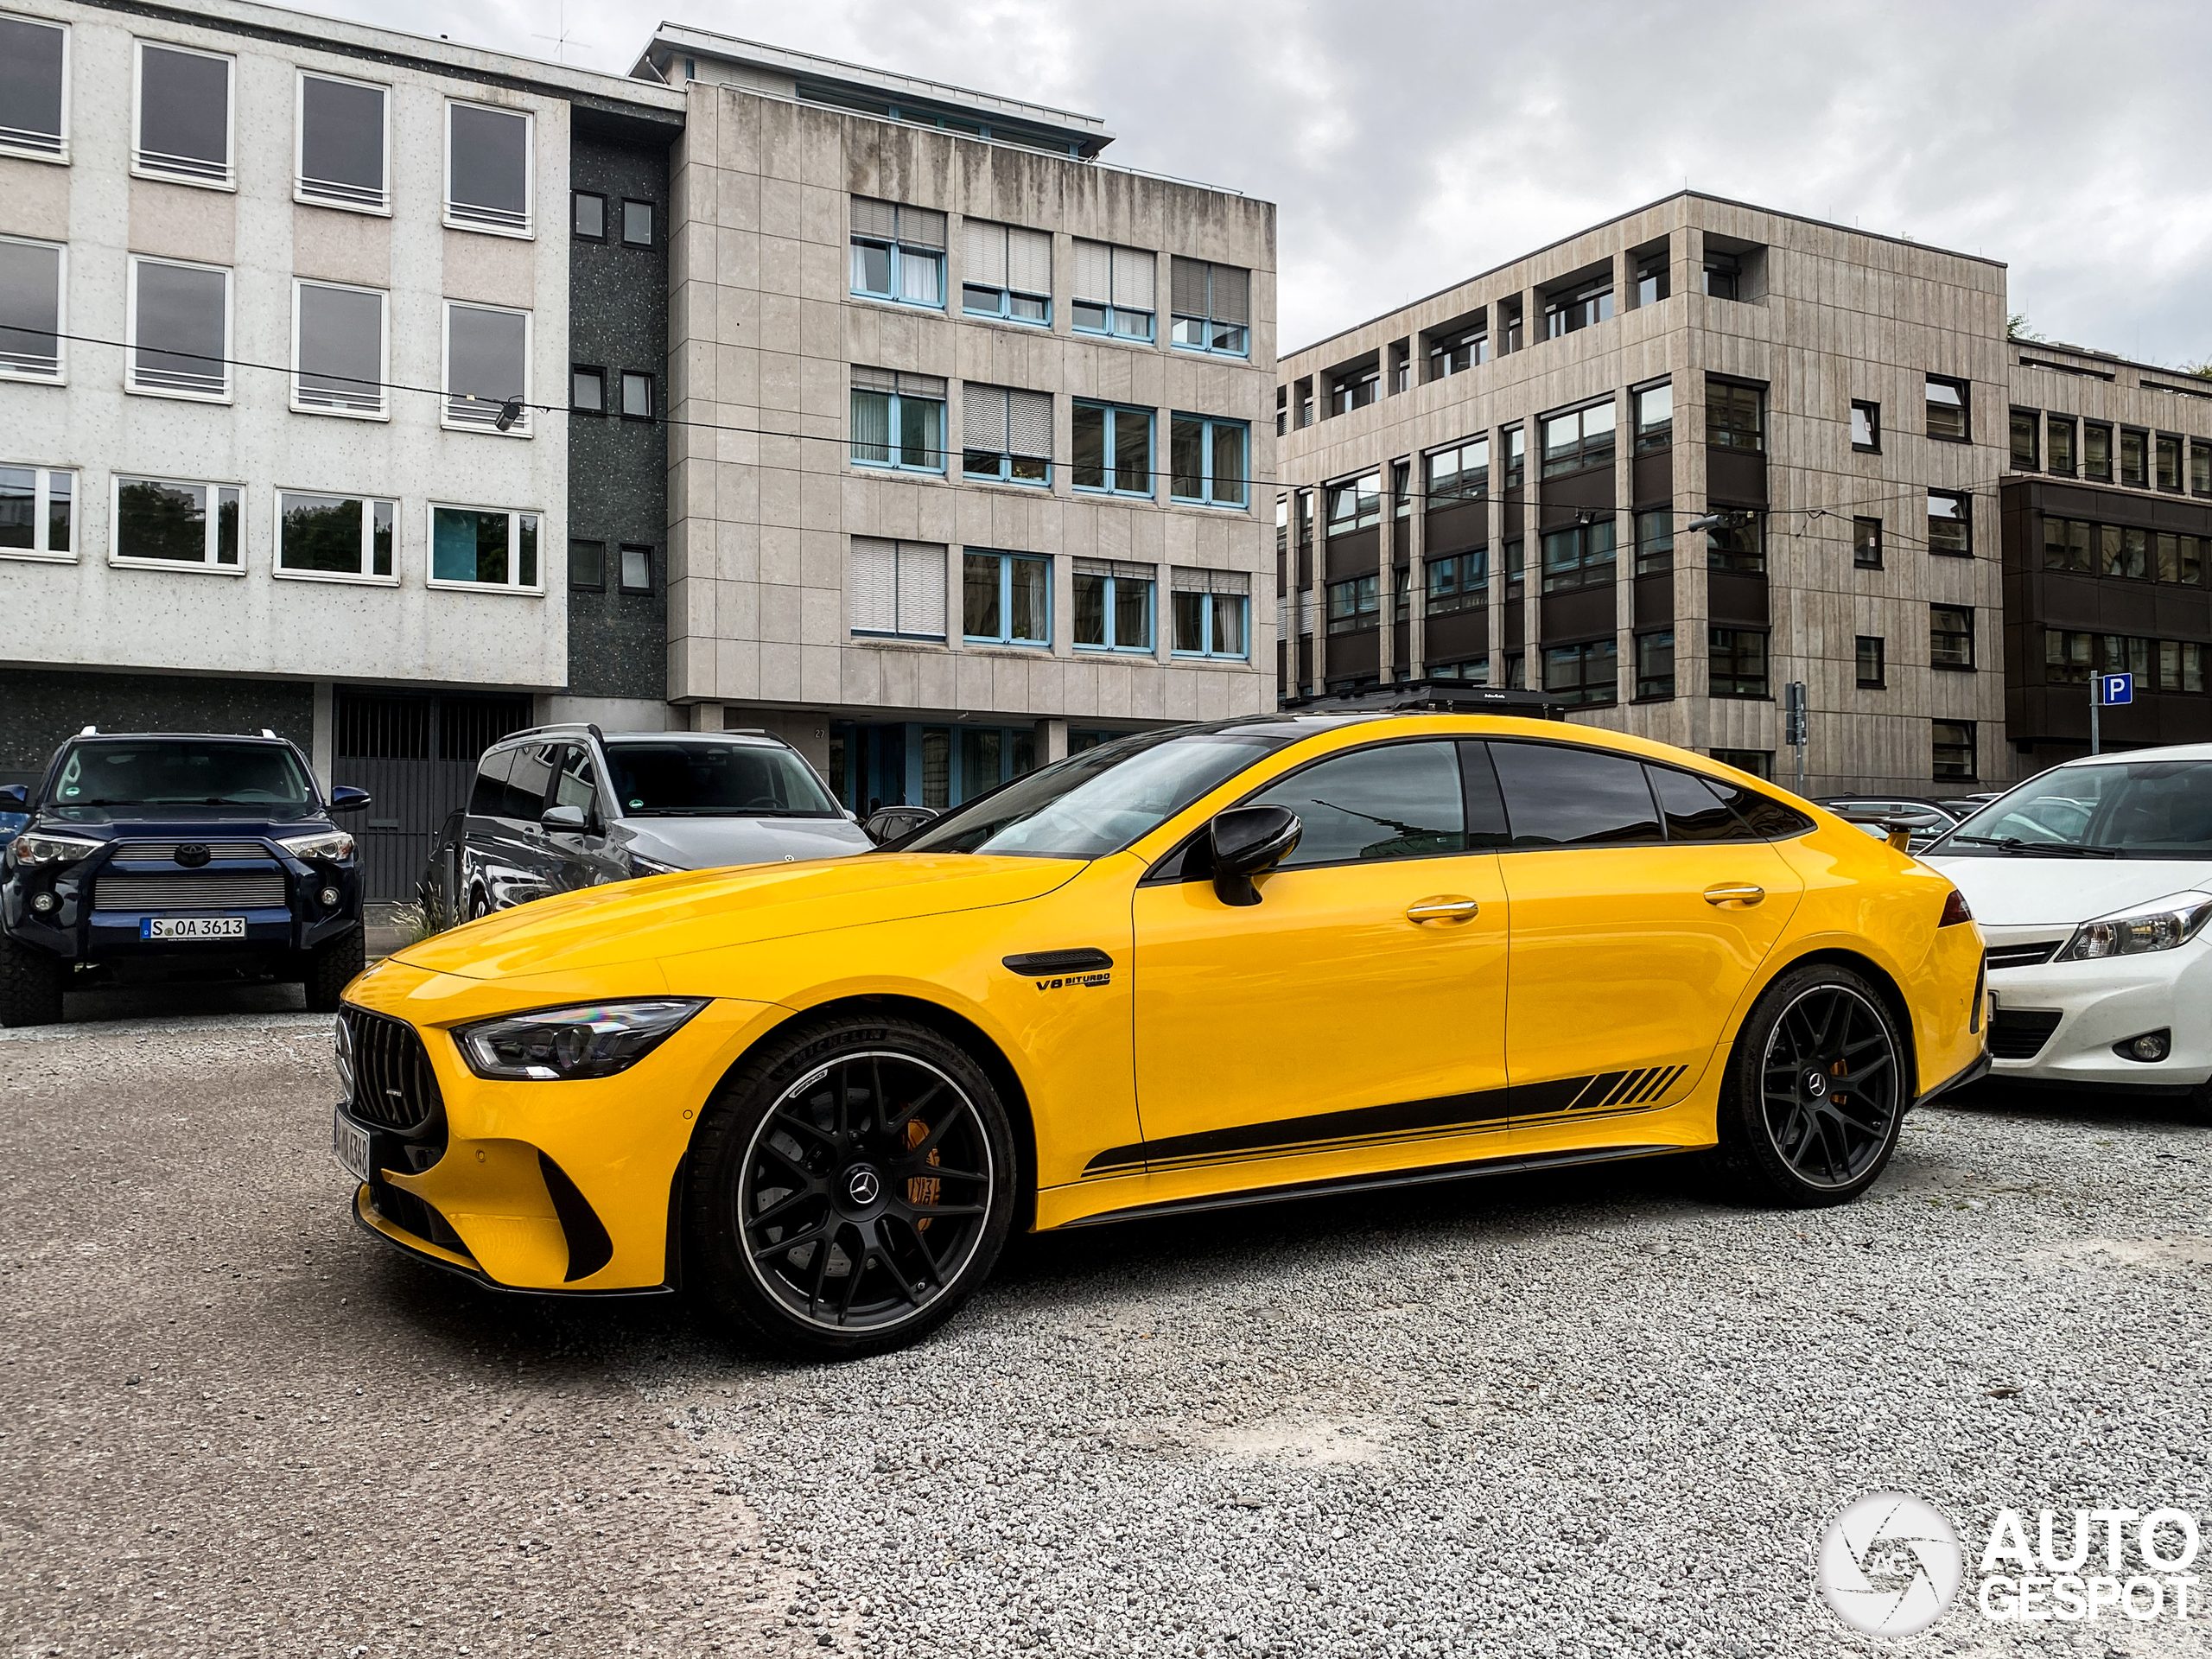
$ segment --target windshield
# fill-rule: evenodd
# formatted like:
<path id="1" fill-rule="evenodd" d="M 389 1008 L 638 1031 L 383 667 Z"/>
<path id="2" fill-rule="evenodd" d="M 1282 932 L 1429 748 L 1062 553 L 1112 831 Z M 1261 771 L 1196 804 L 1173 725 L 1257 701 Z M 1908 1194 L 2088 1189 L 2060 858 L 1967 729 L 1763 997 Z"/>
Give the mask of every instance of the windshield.
<path id="1" fill-rule="evenodd" d="M 2167 760 L 2113 763 L 2055 768 L 2031 780 L 1970 817 L 1930 851 L 1961 856 L 2029 855 L 2154 859 L 2212 858 L 2212 761 Z"/>
<path id="2" fill-rule="evenodd" d="M 839 817 L 842 815 L 812 771 L 797 753 L 785 748 L 731 743 L 624 741 L 606 746 L 615 794 L 624 817 L 684 816 Z"/>
<path id="3" fill-rule="evenodd" d="M 63 763 L 52 798 L 54 806 L 67 808 L 176 805 L 243 805 L 302 808 L 316 804 L 309 781 L 291 750 L 278 744 L 168 740 L 150 742 L 109 741 L 76 744 Z"/>
<path id="4" fill-rule="evenodd" d="M 965 852 L 1091 860 L 1125 848 L 1224 781 L 1303 734 L 1295 729 L 1279 727 L 1267 729 L 1189 730 L 1141 734 L 1090 748 L 1010 783 L 945 814 L 897 849 L 903 852 Z"/>

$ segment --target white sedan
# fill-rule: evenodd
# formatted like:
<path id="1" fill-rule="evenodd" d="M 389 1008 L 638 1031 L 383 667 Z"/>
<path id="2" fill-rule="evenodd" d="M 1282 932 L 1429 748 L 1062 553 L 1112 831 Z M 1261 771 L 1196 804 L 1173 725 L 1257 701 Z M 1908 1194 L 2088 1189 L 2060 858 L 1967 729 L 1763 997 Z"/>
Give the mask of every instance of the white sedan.
<path id="1" fill-rule="evenodd" d="M 1994 1077 L 2190 1096 L 2202 1108 L 2212 1099 L 2212 939 L 2204 931 L 2212 915 L 2212 745 L 2190 745 L 2086 758 L 2053 767 L 1996 799 L 1921 855 L 1961 888 L 1981 928 L 1996 1009 L 1989 1037 Z"/>

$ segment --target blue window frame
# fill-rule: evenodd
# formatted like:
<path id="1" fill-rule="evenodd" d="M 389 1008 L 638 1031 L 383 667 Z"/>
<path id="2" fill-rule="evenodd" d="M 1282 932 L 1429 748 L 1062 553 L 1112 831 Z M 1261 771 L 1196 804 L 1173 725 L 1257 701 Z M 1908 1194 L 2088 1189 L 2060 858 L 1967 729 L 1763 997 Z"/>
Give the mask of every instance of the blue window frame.
<path id="1" fill-rule="evenodd" d="M 1149 251 L 1077 238 L 1073 244 L 1075 263 L 1072 324 L 1075 331 L 1147 342 L 1155 335 L 1157 256 Z"/>
<path id="2" fill-rule="evenodd" d="M 945 213 L 856 195 L 851 198 L 851 292 L 857 296 L 941 310 L 945 305 Z"/>
<path id="3" fill-rule="evenodd" d="M 1240 357 L 1249 357 L 1249 274 L 1245 269 L 1179 257 L 1173 258 L 1171 283 L 1172 323 L 1171 344 L 1177 348 Z"/>
<path id="4" fill-rule="evenodd" d="M 1249 654 L 1249 579 L 1241 573 L 1179 569 L 1173 572 L 1173 652 L 1176 656 L 1246 660 Z"/>
<path id="5" fill-rule="evenodd" d="M 1074 573 L 1074 616 L 1072 644 L 1076 649 L 1149 653 L 1154 650 L 1156 573 L 1153 567 L 1114 561 L 1077 560 Z"/>
<path id="6" fill-rule="evenodd" d="M 963 636 L 969 643 L 1045 646 L 1050 644 L 1050 559 L 1045 556 L 969 550 L 963 552 Z"/>
<path id="7" fill-rule="evenodd" d="M 1072 485 L 1076 490 L 1147 497 L 1154 495 L 1151 459 L 1154 410 L 1077 401 L 1072 410 Z"/>
<path id="8" fill-rule="evenodd" d="M 943 474 L 945 470 L 945 383 L 938 378 L 854 366 L 851 397 L 851 461 L 856 466 Z"/>
<path id="9" fill-rule="evenodd" d="M 969 315 L 1049 327 L 1052 316 L 1052 236 L 1043 232 L 969 219 L 963 220 L 963 310 Z"/>
<path id="10" fill-rule="evenodd" d="M 964 386 L 963 474 L 968 478 L 1046 487 L 1050 486 L 1052 414 L 1052 397 L 1047 393 L 966 383 Z"/>
<path id="11" fill-rule="evenodd" d="M 1170 416 L 1171 497 L 1175 501 L 1242 509 L 1249 504 L 1249 423 L 1178 412 Z"/>

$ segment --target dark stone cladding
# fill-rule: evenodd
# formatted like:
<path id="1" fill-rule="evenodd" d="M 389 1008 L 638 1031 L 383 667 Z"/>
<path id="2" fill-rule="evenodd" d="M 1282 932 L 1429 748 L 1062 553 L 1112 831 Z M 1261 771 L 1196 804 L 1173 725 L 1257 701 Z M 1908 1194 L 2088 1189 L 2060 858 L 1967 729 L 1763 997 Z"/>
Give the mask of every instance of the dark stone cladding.
<path id="1" fill-rule="evenodd" d="M 569 362 L 605 369 L 607 415 L 569 415 L 569 538 L 604 543 L 604 586 L 600 591 L 571 588 L 568 594 L 569 692 L 585 696 L 661 699 L 667 695 L 666 559 L 666 444 L 664 427 L 620 416 L 620 375 L 625 369 L 653 376 L 656 412 L 667 405 L 669 134 L 639 124 L 590 123 L 580 110 L 571 150 L 571 188 L 607 197 L 607 237 L 603 243 L 573 236 L 565 203 L 563 229 L 570 232 Z M 653 245 L 626 246 L 621 238 L 622 204 L 626 198 L 653 203 Z M 651 593 L 621 592 L 620 550 L 624 544 L 650 548 Z"/>
<path id="2" fill-rule="evenodd" d="M 267 727 L 312 754 L 315 692 L 311 682 L 246 678 L 0 668 L 0 783 L 29 783 L 36 779 L 62 741 L 90 724 L 110 733 L 177 732 L 257 734 Z"/>

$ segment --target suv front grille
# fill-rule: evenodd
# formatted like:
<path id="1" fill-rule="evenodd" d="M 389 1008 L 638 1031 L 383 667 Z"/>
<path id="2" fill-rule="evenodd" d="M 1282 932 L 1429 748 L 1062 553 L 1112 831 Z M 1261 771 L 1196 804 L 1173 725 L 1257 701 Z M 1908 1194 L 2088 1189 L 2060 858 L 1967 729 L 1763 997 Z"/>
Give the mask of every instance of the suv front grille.
<path id="1" fill-rule="evenodd" d="M 2036 1057 L 2062 1020 L 2062 1014 L 2053 1011 L 2021 1011 L 1999 1009 L 1992 1022 L 1989 1037 L 1989 1052 L 1995 1059 L 2024 1060 Z"/>
<path id="2" fill-rule="evenodd" d="M 350 1045 L 353 1085 L 348 1105 L 354 1116 L 401 1133 L 410 1133 L 425 1126 L 442 1111 L 442 1096 L 427 1052 L 414 1028 L 404 1022 L 346 1005 L 339 1014 Z"/>
<path id="3" fill-rule="evenodd" d="M 119 847 L 115 855 L 117 862 L 143 863 L 173 868 L 179 847 L 198 844 L 206 847 L 210 860 L 274 861 L 267 847 L 261 842 L 250 841 L 229 842 L 214 841 L 197 843 L 170 842 L 127 842 Z"/>
<path id="4" fill-rule="evenodd" d="M 111 863 L 95 882 L 94 909 L 111 911 L 235 910 L 288 907 L 289 896 L 283 871 L 272 864 L 264 870 L 162 874 L 116 873 L 118 866 Z"/>

